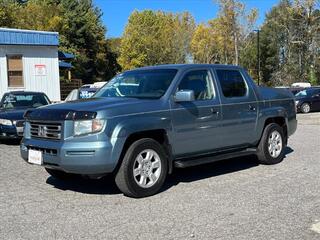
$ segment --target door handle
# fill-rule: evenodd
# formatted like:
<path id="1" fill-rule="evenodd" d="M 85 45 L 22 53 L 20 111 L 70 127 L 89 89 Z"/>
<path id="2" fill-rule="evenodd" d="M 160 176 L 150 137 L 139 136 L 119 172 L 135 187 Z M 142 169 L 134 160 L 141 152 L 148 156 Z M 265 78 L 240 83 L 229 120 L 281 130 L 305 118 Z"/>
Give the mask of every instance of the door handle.
<path id="1" fill-rule="evenodd" d="M 256 109 L 256 107 L 252 105 L 249 105 L 249 110 L 251 111 L 255 111 Z"/>

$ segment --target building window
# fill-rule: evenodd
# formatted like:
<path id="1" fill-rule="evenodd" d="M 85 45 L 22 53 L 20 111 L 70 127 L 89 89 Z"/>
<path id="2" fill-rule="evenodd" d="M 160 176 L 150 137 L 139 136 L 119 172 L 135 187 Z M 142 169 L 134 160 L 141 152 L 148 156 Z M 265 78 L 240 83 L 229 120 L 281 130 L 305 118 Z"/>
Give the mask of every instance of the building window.
<path id="1" fill-rule="evenodd" d="M 8 86 L 11 87 L 22 87 L 24 86 L 23 77 L 23 70 L 22 55 L 10 55 L 8 56 L 7 57 L 7 62 L 8 82 Z"/>

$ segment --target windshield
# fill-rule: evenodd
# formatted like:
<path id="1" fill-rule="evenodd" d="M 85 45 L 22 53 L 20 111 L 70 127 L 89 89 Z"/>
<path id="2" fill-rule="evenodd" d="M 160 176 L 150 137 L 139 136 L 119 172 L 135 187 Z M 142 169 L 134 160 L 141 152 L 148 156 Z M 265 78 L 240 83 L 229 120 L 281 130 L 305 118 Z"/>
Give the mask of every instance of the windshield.
<path id="1" fill-rule="evenodd" d="M 26 108 L 34 108 L 49 104 L 49 100 L 48 99 L 45 95 L 39 94 L 16 94 L 18 95 L 12 94 L 6 94 L 8 95 L 4 95 L 4 96 L 1 103 L 1 107 L 4 109 Z"/>
<path id="2" fill-rule="evenodd" d="M 297 97 L 302 97 L 311 95 L 312 91 L 310 90 L 301 90 L 303 91 L 300 91 L 294 95 Z"/>
<path id="3" fill-rule="evenodd" d="M 123 73 L 118 75 L 111 80 L 94 95 L 94 97 L 123 97 L 146 98 L 159 98 L 164 95 L 175 76 L 178 70 L 172 69 L 166 69 L 156 70 L 140 70 L 128 72 Z"/>

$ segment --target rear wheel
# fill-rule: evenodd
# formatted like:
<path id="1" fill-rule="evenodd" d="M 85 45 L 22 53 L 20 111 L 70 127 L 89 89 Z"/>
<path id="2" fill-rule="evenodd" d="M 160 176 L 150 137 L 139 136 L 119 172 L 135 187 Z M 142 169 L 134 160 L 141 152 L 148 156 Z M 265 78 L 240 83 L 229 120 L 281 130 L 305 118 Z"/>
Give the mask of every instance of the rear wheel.
<path id="1" fill-rule="evenodd" d="M 301 106 L 301 112 L 304 113 L 309 113 L 311 111 L 311 107 L 309 103 L 303 103 Z"/>
<path id="2" fill-rule="evenodd" d="M 287 139 L 285 139 L 285 136 L 283 130 L 278 124 L 272 123 L 265 127 L 263 134 L 258 147 L 258 151 L 257 156 L 260 163 L 265 164 L 276 164 L 282 161 L 284 157 L 284 150 L 286 145 Z"/>
<path id="3" fill-rule="evenodd" d="M 115 182 L 119 189 L 126 195 L 130 197 L 135 197 L 137 198 L 150 196 L 158 192 L 164 183 L 168 169 L 167 158 L 162 146 L 156 141 L 152 139 L 144 138 L 133 143 L 128 149 L 123 159 L 121 166 L 116 175 Z"/>
<path id="4" fill-rule="evenodd" d="M 70 179 L 75 176 L 76 176 L 75 174 L 67 173 L 59 170 L 47 168 L 44 169 L 53 177 L 60 180 L 66 180 Z"/>

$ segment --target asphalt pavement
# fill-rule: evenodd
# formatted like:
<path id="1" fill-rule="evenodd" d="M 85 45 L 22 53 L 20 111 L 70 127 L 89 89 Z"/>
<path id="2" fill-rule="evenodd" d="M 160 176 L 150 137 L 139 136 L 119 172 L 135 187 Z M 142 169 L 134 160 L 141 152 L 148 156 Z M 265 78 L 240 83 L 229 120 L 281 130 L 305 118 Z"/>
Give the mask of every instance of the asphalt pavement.
<path id="1" fill-rule="evenodd" d="M 63 182 L 50 177 L 43 168 L 26 164 L 19 156 L 19 147 L 16 143 L 0 144 L 0 239 L 153 239 L 264 239 L 300 239 L 320 239 L 320 114 L 311 114 L 298 116 L 299 124 L 297 132 L 289 140 L 289 146 L 286 150 L 286 157 L 282 163 L 272 166 L 258 165 L 254 157 L 244 157 L 187 169 L 177 170 L 168 178 L 165 186 L 159 194 L 145 199 L 133 199 L 123 196 L 116 187 L 112 179 L 93 180 L 75 179 L 69 182 Z"/>

